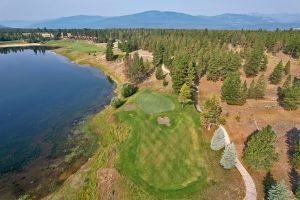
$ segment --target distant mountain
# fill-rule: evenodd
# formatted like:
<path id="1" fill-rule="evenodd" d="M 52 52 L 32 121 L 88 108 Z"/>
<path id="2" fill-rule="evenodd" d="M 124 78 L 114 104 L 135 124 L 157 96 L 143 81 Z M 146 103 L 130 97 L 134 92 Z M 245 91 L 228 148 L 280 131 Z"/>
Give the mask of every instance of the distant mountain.
<path id="1" fill-rule="evenodd" d="M 44 27 L 49 28 L 174 28 L 197 29 L 202 29 L 206 28 L 211 29 L 225 29 L 229 30 L 234 29 L 265 29 L 272 30 L 278 28 L 283 29 L 296 28 L 300 28 L 300 14 L 255 14 L 231 14 L 231 13 L 214 16 L 196 16 L 182 13 L 174 12 L 148 11 L 130 15 L 111 17 L 81 15 L 33 22 L 19 21 L 0 21 L 0 24 L 11 27 L 44 28 Z"/>
<path id="2" fill-rule="evenodd" d="M 0 24 L 7 27 L 20 28 L 24 28 L 28 27 L 26 28 L 31 27 L 29 26 L 35 22 L 36 21 L 32 21 L 16 20 L 5 20 L 1 21 L 0 19 Z"/>
<path id="3" fill-rule="evenodd" d="M 80 15 L 76 16 L 64 17 L 61 18 L 49 20 L 45 20 L 30 24 L 29 27 L 33 27 L 34 28 L 38 27 L 57 28 L 89 28 L 94 24 L 95 24 L 105 18 L 106 17 L 96 16 L 91 16 Z"/>

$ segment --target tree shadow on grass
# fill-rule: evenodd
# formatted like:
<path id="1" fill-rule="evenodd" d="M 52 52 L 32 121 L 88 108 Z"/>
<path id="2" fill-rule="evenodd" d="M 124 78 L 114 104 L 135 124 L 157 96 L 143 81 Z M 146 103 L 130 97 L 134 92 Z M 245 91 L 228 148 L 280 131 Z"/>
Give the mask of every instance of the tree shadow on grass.
<path id="1" fill-rule="evenodd" d="M 293 128 L 287 132 L 286 137 L 286 142 L 288 146 L 288 150 L 287 152 L 289 159 L 290 165 L 291 163 L 292 156 L 296 153 L 297 144 L 299 143 L 300 139 L 300 130 L 294 127 L 295 128 Z M 300 176 L 296 169 L 293 167 L 289 173 L 289 176 L 290 182 L 292 186 L 292 191 L 295 192 L 300 182 Z"/>

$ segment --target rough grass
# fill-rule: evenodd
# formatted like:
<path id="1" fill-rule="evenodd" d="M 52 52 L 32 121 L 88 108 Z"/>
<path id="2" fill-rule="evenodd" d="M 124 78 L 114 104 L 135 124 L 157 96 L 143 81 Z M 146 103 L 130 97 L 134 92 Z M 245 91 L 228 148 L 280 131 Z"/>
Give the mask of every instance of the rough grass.
<path id="1" fill-rule="evenodd" d="M 85 53 L 104 52 L 105 52 L 106 47 L 100 44 L 90 43 L 89 43 L 85 41 L 81 41 L 75 40 L 77 41 L 65 40 L 51 40 L 53 41 L 46 42 L 46 45 L 63 47 L 73 52 L 77 52 L 76 51 Z"/>
<path id="2" fill-rule="evenodd" d="M 162 112 L 171 111 L 175 109 L 175 105 L 171 99 L 160 94 L 147 91 L 149 92 L 145 92 L 137 96 L 136 102 L 138 106 L 141 110 L 147 114 L 162 113 Z"/>
<path id="3" fill-rule="evenodd" d="M 217 159 L 216 154 L 208 159 L 207 155 L 212 153 L 204 137 L 201 127 L 199 114 L 195 112 L 193 106 L 189 105 L 182 109 L 180 105 L 176 102 L 176 97 L 170 96 L 165 98 L 172 102 L 173 100 L 174 110 L 172 111 L 164 112 L 163 115 L 169 117 L 172 125 L 168 127 L 157 124 L 156 119 L 161 114 L 147 114 L 142 107 L 133 111 L 121 111 L 117 113 L 118 119 L 128 124 L 131 131 L 128 139 L 120 146 L 120 156 L 116 166 L 122 174 L 129 177 L 136 184 L 142 187 L 151 194 L 160 198 L 182 198 L 202 189 L 208 187 L 211 183 L 208 177 L 211 172 L 217 171 L 221 168 L 211 169 L 209 163 Z M 151 95 L 154 99 L 161 96 L 149 91 L 145 91 L 138 94 L 134 100 L 138 105 L 143 98 L 147 99 L 146 103 L 151 99 Z M 146 104 L 145 107 L 150 106 Z"/>

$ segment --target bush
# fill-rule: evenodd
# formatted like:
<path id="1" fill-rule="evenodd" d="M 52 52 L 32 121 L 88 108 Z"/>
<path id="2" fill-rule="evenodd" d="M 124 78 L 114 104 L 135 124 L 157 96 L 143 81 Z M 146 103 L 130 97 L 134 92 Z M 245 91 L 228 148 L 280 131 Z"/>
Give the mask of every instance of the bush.
<path id="1" fill-rule="evenodd" d="M 224 152 L 220 161 L 220 164 L 226 169 L 231 169 L 235 167 L 236 163 L 236 153 L 235 146 L 232 142 L 231 144 L 227 145 L 225 148 Z"/>
<path id="2" fill-rule="evenodd" d="M 135 92 L 136 94 L 137 88 L 137 87 L 129 83 L 127 83 L 123 85 L 121 91 L 123 97 L 126 98 L 134 94 Z"/>
<path id="3" fill-rule="evenodd" d="M 212 138 L 210 147 L 211 147 L 212 150 L 217 151 L 225 147 L 225 136 L 222 129 L 220 128 L 216 130 Z"/>
<path id="4" fill-rule="evenodd" d="M 157 80 L 161 80 L 165 78 L 165 76 L 161 67 L 162 66 L 158 66 L 156 69 L 155 75 Z"/>
<path id="5" fill-rule="evenodd" d="M 115 108 L 119 108 L 121 106 L 126 102 L 121 99 L 117 97 L 113 97 L 111 101 L 111 106 Z"/>

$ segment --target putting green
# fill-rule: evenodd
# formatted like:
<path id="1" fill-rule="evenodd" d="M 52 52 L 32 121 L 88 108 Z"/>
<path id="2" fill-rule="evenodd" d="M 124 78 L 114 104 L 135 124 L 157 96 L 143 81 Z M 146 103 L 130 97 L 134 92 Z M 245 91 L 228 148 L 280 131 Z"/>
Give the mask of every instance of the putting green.
<path id="1" fill-rule="evenodd" d="M 171 111 L 175 109 L 175 105 L 171 99 L 160 94 L 151 92 L 149 91 L 145 91 L 137 96 L 136 101 L 137 104 L 140 109 L 144 112 L 148 114 L 160 113 L 168 111 Z"/>
<path id="2" fill-rule="evenodd" d="M 119 120 L 125 122 L 129 127 L 131 131 L 129 138 L 121 145 L 120 152 L 120 157 L 118 161 L 118 168 L 120 172 L 130 177 L 136 183 L 144 187 L 147 191 L 164 198 L 175 197 L 179 197 L 196 191 L 207 184 L 207 169 L 204 149 L 210 148 L 204 140 L 201 128 L 200 118 L 199 114 L 195 112 L 193 106 L 189 105 L 182 108 L 177 102 L 177 98 L 172 96 L 166 96 L 148 91 L 143 91 L 128 103 L 136 103 L 139 107 L 135 110 L 129 111 L 120 111 L 117 115 Z M 161 112 L 164 112 L 163 116 L 168 117 L 171 122 L 170 126 L 157 125 L 157 117 L 162 116 Z"/>

